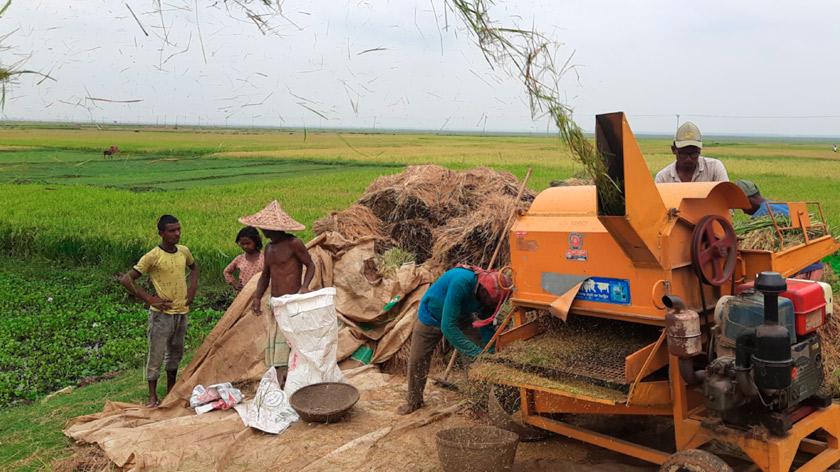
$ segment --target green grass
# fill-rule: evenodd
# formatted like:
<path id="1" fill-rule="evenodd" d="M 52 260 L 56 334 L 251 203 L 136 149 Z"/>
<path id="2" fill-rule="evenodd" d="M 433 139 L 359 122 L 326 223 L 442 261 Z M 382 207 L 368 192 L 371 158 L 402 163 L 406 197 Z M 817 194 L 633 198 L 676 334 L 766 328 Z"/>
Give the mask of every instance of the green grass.
<path id="1" fill-rule="evenodd" d="M 49 184 L 0 184 L 0 199 L 13 204 L 0 206 L 0 242 L 6 251 L 19 255 L 39 255 L 53 259 L 60 258 L 102 265 L 109 272 L 124 271 L 159 241 L 155 225 L 158 216 L 165 213 L 175 214 L 183 224 L 182 243 L 190 247 L 204 273 L 203 280 L 211 284 L 221 284 L 221 270 L 240 251 L 233 240 L 240 227 L 237 218 L 256 212 L 273 199 L 280 200 L 285 210 L 308 226 L 327 212 L 345 207 L 352 203 L 371 181 L 381 174 L 396 172 L 398 168 L 383 166 L 329 166 L 314 164 L 278 162 L 273 168 L 287 167 L 286 172 L 249 178 L 250 183 L 213 183 L 211 178 L 184 189 L 141 192 L 106 186 L 52 183 L 76 179 L 54 178 Z M 130 186 L 140 183 L 144 186 L 164 190 L 178 179 L 174 170 L 154 180 L 148 176 L 116 176 L 100 173 L 90 178 Z M 227 174 L 223 167 L 208 171 L 184 170 L 189 174 L 217 172 L 224 179 L 245 179 Z M 313 235 L 308 228 L 299 235 L 306 239 Z M 230 167 L 230 171 L 241 172 L 239 167 Z M 51 170 L 60 175 L 62 170 Z"/>
<path id="2" fill-rule="evenodd" d="M 123 288 L 96 268 L 58 266 L 52 263 L 32 259 L 25 261 L 4 258 L 0 266 L 0 406 L 34 400 L 47 393 L 77 383 L 82 377 L 91 377 L 142 365 L 145 360 L 147 312 L 139 303 L 126 304 Z M 196 348 L 221 316 L 220 311 L 198 308 L 191 311 L 186 343 L 188 349 Z"/>
<path id="3" fill-rule="evenodd" d="M 70 455 L 70 440 L 65 437 L 62 432 L 68 421 L 78 416 L 100 412 L 105 401 L 142 402 L 146 397 L 146 389 L 142 369 L 130 369 L 115 379 L 79 388 L 67 395 L 57 395 L 45 401 L 0 410 L 0 470 L 31 471 L 52 470 L 51 464 L 54 460 Z"/>
<path id="4" fill-rule="evenodd" d="M 279 131 L 162 130 L 154 129 L 46 129 L 0 127 L 0 200 L 11 203 L 0 206 L 0 242 L 7 252 L 99 264 L 107 272 L 123 271 L 158 241 L 153 221 L 163 212 L 178 215 L 184 226 L 183 242 L 192 249 L 203 270 L 204 287 L 222 287 L 221 270 L 239 251 L 232 239 L 239 228 L 237 218 L 255 211 L 272 199 L 279 199 L 286 210 L 308 227 L 322 215 L 349 206 L 377 176 L 399 172 L 405 164 L 434 163 L 458 169 L 487 165 L 522 177 L 529 166 L 534 169 L 529 186 L 537 192 L 554 179 L 568 177 L 582 170 L 556 138 L 545 136 L 447 136 L 418 134 L 310 133 Z M 704 154 L 723 159 L 732 179 L 754 179 L 769 198 L 821 201 L 830 224 L 840 226 L 840 159 L 823 143 L 764 141 L 748 142 L 709 139 Z M 641 139 L 639 143 L 653 173 L 673 160 L 667 139 Z M 100 151 L 113 143 L 124 151 L 111 159 L 104 159 Z M 306 240 L 313 235 L 308 229 L 299 235 Z"/>

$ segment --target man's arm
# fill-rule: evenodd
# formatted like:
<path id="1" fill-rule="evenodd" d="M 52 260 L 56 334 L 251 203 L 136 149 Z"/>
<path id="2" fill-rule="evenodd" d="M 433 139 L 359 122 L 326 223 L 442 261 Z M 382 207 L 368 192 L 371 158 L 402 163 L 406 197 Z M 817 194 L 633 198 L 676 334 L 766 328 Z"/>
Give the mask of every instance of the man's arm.
<path id="1" fill-rule="evenodd" d="M 266 254 L 265 259 L 266 263 L 261 273 L 253 296 L 251 308 L 255 315 L 262 315 L 261 305 L 263 296 L 270 283 L 270 268 L 267 263 L 268 259 L 268 254 Z"/>
<path id="2" fill-rule="evenodd" d="M 728 173 L 725 167 L 721 161 L 718 161 L 717 170 L 717 181 L 726 182 L 730 181 L 729 180 Z"/>
<path id="3" fill-rule="evenodd" d="M 190 273 L 188 277 L 189 286 L 188 287 L 187 298 L 186 302 L 187 306 L 191 306 L 197 292 L 199 280 L 200 271 L 196 262 L 194 262 L 188 266 L 190 269 Z"/>
<path id="4" fill-rule="evenodd" d="M 135 269 L 131 269 L 120 278 L 120 282 L 130 294 L 142 300 L 152 307 L 162 311 L 170 308 L 171 304 L 169 300 L 164 300 L 159 297 L 149 294 L 141 287 L 134 284 L 134 281 L 138 279 L 142 274 Z"/>
<path id="5" fill-rule="evenodd" d="M 309 291 L 309 286 L 315 274 L 315 265 L 305 245 L 302 240 L 296 238 L 294 246 L 295 254 L 298 259 L 305 267 L 304 279 L 299 293 L 305 293 Z"/>
<path id="6" fill-rule="evenodd" d="M 459 321 L 465 315 L 463 312 L 463 302 L 466 297 L 471 296 L 471 288 L 465 286 L 465 284 L 453 282 L 449 287 L 444 302 L 441 317 L 441 330 L 445 338 L 459 351 L 471 358 L 477 357 L 480 353 L 481 349 L 467 337 L 459 327 Z"/>

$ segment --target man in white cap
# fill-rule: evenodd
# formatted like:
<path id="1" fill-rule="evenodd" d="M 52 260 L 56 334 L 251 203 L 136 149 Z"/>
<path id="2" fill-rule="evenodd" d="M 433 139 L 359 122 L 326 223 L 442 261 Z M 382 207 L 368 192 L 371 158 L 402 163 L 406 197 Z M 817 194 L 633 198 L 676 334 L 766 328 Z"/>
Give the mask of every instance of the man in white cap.
<path id="1" fill-rule="evenodd" d="M 699 129 L 693 122 L 686 122 L 678 128 L 671 149 L 676 158 L 673 162 L 658 172 L 655 179 L 656 183 L 707 182 L 728 181 L 728 175 L 724 166 L 719 160 L 701 156 L 702 144 L 702 137 Z"/>

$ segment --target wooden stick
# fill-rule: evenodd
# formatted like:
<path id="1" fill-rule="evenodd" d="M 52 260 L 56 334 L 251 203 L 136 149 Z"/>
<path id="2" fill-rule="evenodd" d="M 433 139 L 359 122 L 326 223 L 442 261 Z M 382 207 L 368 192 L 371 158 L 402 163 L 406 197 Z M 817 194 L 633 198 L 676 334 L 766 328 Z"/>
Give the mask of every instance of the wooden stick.
<path id="1" fill-rule="evenodd" d="M 479 357 L 489 351 L 500 335 L 505 329 L 507 325 L 512 318 L 513 309 L 500 324 L 494 334 L 482 350 Z"/>
<path id="2" fill-rule="evenodd" d="M 453 369 L 457 356 L 458 351 L 453 346 L 453 351 L 443 375 L 439 381 L 442 382 L 446 382 L 451 370 Z"/>
<path id="3" fill-rule="evenodd" d="M 515 215 L 517 203 L 519 202 L 524 192 L 524 190 L 533 170 L 529 167 L 521 184 L 516 197 L 513 203 L 513 207 L 509 213 L 509 215 L 498 241 L 493 254 L 487 267 L 487 270 L 491 270 L 495 262 L 506 235 L 513 221 Z"/>
<path id="4" fill-rule="evenodd" d="M 625 404 L 629 407 L 631 403 L 632 396 L 635 389 L 642 377 L 649 364 L 660 348 L 666 337 L 667 330 L 663 329 L 653 348 L 643 364 L 634 381 L 629 390 Z"/>

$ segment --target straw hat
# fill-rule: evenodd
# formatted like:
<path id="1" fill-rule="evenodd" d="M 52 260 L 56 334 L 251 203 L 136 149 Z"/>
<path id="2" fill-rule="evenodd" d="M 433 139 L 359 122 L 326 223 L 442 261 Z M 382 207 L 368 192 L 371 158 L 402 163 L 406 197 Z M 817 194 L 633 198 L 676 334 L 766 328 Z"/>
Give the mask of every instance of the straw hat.
<path id="1" fill-rule="evenodd" d="M 304 230 L 305 226 L 292 218 L 282 210 L 277 200 L 272 200 L 264 209 L 253 215 L 242 217 L 237 220 L 243 224 L 265 230 L 282 231 L 297 231 Z"/>

